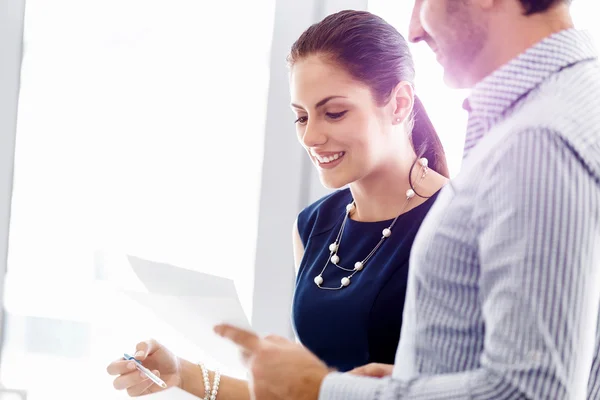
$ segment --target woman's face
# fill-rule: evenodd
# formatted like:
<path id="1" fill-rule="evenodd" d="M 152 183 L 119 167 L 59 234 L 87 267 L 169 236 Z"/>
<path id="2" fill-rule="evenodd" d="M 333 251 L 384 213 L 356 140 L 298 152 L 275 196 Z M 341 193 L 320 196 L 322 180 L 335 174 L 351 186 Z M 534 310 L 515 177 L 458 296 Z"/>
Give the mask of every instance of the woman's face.
<path id="1" fill-rule="evenodd" d="M 300 142 L 306 150 L 318 171 L 322 184 L 329 188 L 339 188 L 368 176 L 374 172 L 393 154 L 394 118 L 394 105 L 377 106 L 368 86 L 356 80 L 341 67 L 316 54 L 297 61 L 292 68 L 290 79 L 292 109 L 296 115 L 296 130 Z"/>

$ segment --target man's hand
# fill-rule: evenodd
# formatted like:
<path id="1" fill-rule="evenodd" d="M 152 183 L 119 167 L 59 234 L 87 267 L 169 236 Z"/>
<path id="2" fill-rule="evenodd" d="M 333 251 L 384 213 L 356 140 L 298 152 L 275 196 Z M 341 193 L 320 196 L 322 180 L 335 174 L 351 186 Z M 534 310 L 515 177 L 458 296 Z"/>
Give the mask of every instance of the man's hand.
<path id="1" fill-rule="evenodd" d="M 251 374 L 249 385 L 252 399 L 269 400 L 317 400 L 322 381 L 329 372 L 327 366 L 302 346 L 291 342 L 281 337 L 271 336 L 261 339 L 256 334 L 228 325 L 220 325 L 214 328 L 217 334 L 232 341 L 239 346 L 244 362 Z"/>
<path id="2" fill-rule="evenodd" d="M 354 375 L 381 378 L 386 377 L 391 375 L 394 367 L 393 365 L 385 364 L 371 363 L 366 365 L 355 368 L 347 373 Z"/>

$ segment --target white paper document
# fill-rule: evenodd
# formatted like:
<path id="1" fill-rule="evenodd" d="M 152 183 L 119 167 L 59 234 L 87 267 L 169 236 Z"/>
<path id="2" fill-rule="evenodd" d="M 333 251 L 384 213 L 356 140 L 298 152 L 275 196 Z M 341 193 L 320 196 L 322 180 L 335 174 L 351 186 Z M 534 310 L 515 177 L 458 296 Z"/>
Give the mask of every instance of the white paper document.
<path id="1" fill-rule="evenodd" d="M 175 329 L 222 365 L 237 372 L 243 371 L 238 350 L 233 344 L 217 336 L 213 331 L 214 326 L 221 323 L 229 323 L 242 328 L 252 329 L 248 319 L 244 312 L 233 281 L 229 279 L 173 266 L 167 264 L 144 260 L 133 256 L 127 256 L 134 271 L 148 291 L 148 293 L 127 291 L 127 295 L 143 306 L 148 308 L 160 319 Z"/>

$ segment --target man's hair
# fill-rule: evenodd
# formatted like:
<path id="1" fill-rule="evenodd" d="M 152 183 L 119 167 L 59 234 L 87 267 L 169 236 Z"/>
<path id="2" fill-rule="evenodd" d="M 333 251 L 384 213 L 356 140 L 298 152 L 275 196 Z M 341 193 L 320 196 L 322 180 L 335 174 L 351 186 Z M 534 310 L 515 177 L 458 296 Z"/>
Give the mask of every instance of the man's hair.
<path id="1" fill-rule="evenodd" d="M 572 0 L 519 0 L 522 5 L 524 9 L 525 15 L 530 15 L 544 12 L 548 10 L 552 7 L 562 3 L 571 5 L 570 4 Z"/>

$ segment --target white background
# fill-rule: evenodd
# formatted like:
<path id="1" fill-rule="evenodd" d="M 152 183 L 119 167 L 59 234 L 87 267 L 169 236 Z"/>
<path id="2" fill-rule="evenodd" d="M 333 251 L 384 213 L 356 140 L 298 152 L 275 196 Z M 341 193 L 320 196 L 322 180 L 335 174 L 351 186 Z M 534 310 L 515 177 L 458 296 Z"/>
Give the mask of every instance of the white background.
<path id="1" fill-rule="evenodd" d="M 138 340 L 154 335 L 191 358 L 202 357 L 202 351 L 119 296 L 107 296 L 103 288 L 114 283 L 136 284 L 126 272 L 121 255 L 127 253 L 233 278 L 249 316 L 260 295 L 274 305 L 278 314 L 264 326 L 275 330 L 287 327 L 290 285 L 279 270 L 291 271 L 292 259 L 288 232 L 299 208 L 325 193 L 312 173 L 295 162 L 293 166 L 278 164 L 288 159 L 300 160 L 301 151 L 295 143 L 292 114 L 278 108 L 288 89 L 283 72 L 274 75 L 273 68 L 284 68 L 284 60 L 272 62 L 272 49 L 291 45 L 273 32 L 300 31 L 309 25 L 305 20 L 277 20 L 292 2 L 281 0 L 237 1 L 150 0 L 28 0 L 25 19 L 24 50 L 20 91 L 7 280 L 5 290 L 5 306 L 9 313 L 0 379 L 5 386 L 28 389 L 31 400 L 104 398 L 113 393 L 103 367 Z M 442 71 L 425 45 L 411 45 L 417 68 L 417 89 L 445 145 L 452 176 L 459 171 L 466 116 L 461 107 L 466 92 L 447 89 L 442 82 Z M 406 36 L 412 1 L 370 0 L 368 8 L 393 24 Z M 600 38 L 590 0 L 574 0 L 573 13 L 579 27 L 590 28 Z M 313 7 L 307 15 L 321 16 L 345 7 L 352 2 L 314 0 L 293 7 Z M 301 197 L 289 208 L 272 207 L 291 201 L 287 190 L 276 190 L 282 179 L 304 189 Z M 266 219 L 285 221 L 285 235 L 264 225 Z M 257 270 L 273 279 L 255 286 Z M 281 137 L 292 147 L 271 146 Z M 280 303 L 269 294 L 283 292 Z M 298 174 L 277 176 L 288 169 Z"/>

